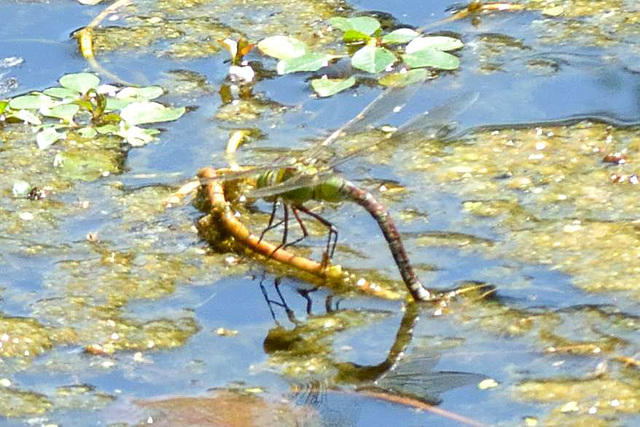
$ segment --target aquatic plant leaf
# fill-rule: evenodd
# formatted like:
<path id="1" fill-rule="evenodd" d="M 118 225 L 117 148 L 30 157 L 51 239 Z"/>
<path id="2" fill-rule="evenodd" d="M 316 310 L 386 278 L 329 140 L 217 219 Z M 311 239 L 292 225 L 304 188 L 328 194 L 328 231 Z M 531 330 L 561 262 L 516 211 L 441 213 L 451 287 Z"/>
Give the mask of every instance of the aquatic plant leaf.
<path id="1" fill-rule="evenodd" d="M 118 133 L 120 129 L 117 125 L 113 124 L 110 124 L 101 126 L 95 128 L 98 133 L 103 134 L 107 134 L 114 133 L 112 134 Z"/>
<path id="2" fill-rule="evenodd" d="M 94 74 L 90 73 L 77 73 L 73 74 L 68 74 L 64 76 L 59 79 L 59 83 L 64 87 L 71 90 L 84 94 L 91 89 L 97 89 L 100 81 L 99 77 Z"/>
<path id="3" fill-rule="evenodd" d="M 14 197 L 24 197 L 28 194 L 32 187 L 28 182 L 23 180 L 15 181 L 12 187 L 12 193 Z"/>
<path id="4" fill-rule="evenodd" d="M 432 36 L 428 37 L 421 37 L 413 39 L 405 48 L 405 53 L 412 54 L 422 50 L 433 48 L 442 51 L 449 51 L 462 48 L 465 45 L 459 39 L 443 36 Z"/>
<path id="5" fill-rule="evenodd" d="M 74 98 L 74 99 L 78 97 L 78 92 L 67 88 L 61 87 L 52 87 L 54 88 L 49 88 L 43 91 L 43 93 L 49 96 L 62 99 L 69 98 Z"/>
<path id="6" fill-rule="evenodd" d="M 552 17 L 556 17 L 560 16 L 565 13 L 564 12 L 564 7 L 562 6 L 557 6 L 553 7 L 550 7 L 542 10 L 542 14 L 546 16 Z"/>
<path id="7" fill-rule="evenodd" d="M 453 70 L 458 68 L 460 64 L 459 59 L 455 56 L 437 49 L 430 48 L 428 49 L 421 50 L 411 54 L 403 54 L 402 57 L 403 61 L 411 68 L 431 67 L 445 70 Z"/>
<path id="8" fill-rule="evenodd" d="M 372 39 L 372 37 L 364 33 L 352 29 L 347 31 L 346 31 L 343 36 L 343 41 L 347 43 L 366 42 L 367 42 Z"/>
<path id="9" fill-rule="evenodd" d="M 132 87 L 126 87 L 121 90 L 117 93 L 116 98 L 121 99 L 151 100 L 159 97 L 164 94 L 164 90 L 159 86 L 149 86 L 140 88 Z"/>
<path id="10" fill-rule="evenodd" d="M 116 134 L 124 139 L 128 143 L 134 147 L 140 147 L 145 145 L 153 141 L 155 137 L 160 132 L 156 129 L 146 129 L 135 126 L 123 126 Z"/>
<path id="11" fill-rule="evenodd" d="M 75 104 L 64 104 L 49 108 L 41 108 L 40 112 L 45 116 L 50 117 L 58 118 L 63 120 L 66 122 L 72 122 L 74 115 L 79 111 L 80 107 Z"/>
<path id="12" fill-rule="evenodd" d="M 44 107 L 51 107 L 56 105 L 57 101 L 50 97 L 46 95 L 42 94 L 31 94 L 27 95 L 19 96 L 10 100 L 9 103 L 10 108 L 15 110 L 30 109 L 38 109 Z"/>
<path id="13" fill-rule="evenodd" d="M 97 131 L 93 128 L 89 127 L 85 127 L 80 129 L 77 131 L 82 137 L 88 138 L 92 138 L 96 136 L 97 135 Z"/>
<path id="14" fill-rule="evenodd" d="M 407 43 L 419 36 L 419 33 L 411 29 L 407 28 L 400 28 L 402 29 L 395 30 L 383 36 L 381 40 L 383 44 L 398 44 Z"/>
<path id="15" fill-rule="evenodd" d="M 350 30 L 354 30 L 367 35 L 371 35 L 381 27 L 379 21 L 374 18 L 365 16 L 363 17 L 348 18 L 338 17 L 330 18 L 329 22 L 332 26 L 345 32 Z"/>
<path id="16" fill-rule="evenodd" d="M 398 87 L 407 86 L 416 83 L 422 82 L 427 79 L 429 75 L 428 71 L 424 68 L 418 68 L 402 72 L 388 74 L 379 79 L 379 83 L 387 87 Z"/>
<path id="17" fill-rule="evenodd" d="M 367 72 L 374 73 L 378 73 L 384 70 L 395 62 L 396 58 L 394 54 L 385 48 L 367 45 L 355 53 L 352 58 L 352 64 L 354 67 Z"/>
<path id="18" fill-rule="evenodd" d="M 19 119 L 27 123 L 35 125 L 39 125 L 43 124 L 39 117 L 30 111 L 25 109 L 21 109 L 23 110 L 19 110 L 11 115 L 11 117 L 14 117 Z"/>
<path id="19" fill-rule="evenodd" d="M 103 84 L 97 87 L 96 91 L 97 93 L 109 96 L 116 96 L 117 93 L 120 89 L 120 87 L 108 84 Z"/>
<path id="20" fill-rule="evenodd" d="M 121 110 L 133 103 L 138 101 L 134 99 L 121 99 L 110 97 L 106 98 L 106 103 L 105 110 L 108 111 Z"/>
<path id="21" fill-rule="evenodd" d="M 318 95 L 322 97 L 326 97 L 331 96 L 339 92 L 349 88 L 353 86 L 356 82 L 356 78 L 352 76 L 346 79 L 329 79 L 327 78 L 315 79 L 311 81 L 311 85 L 314 90 Z"/>
<path id="22" fill-rule="evenodd" d="M 330 60 L 331 60 L 337 57 L 333 55 L 318 53 L 309 53 L 299 57 L 280 60 L 277 66 L 277 72 L 281 75 L 290 73 L 307 71 L 309 72 L 316 71 L 321 68 L 327 66 Z"/>
<path id="23" fill-rule="evenodd" d="M 179 118 L 185 113 L 186 109 L 183 107 L 167 107 L 159 103 L 147 101 L 141 101 L 132 103 L 122 109 L 120 116 L 124 120 L 131 125 L 162 122 L 177 120 Z"/>
<path id="24" fill-rule="evenodd" d="M 290 59 L 299 57 L 305 55 L 307 52 L 307 47 L 304 42 L 289 36 L 273 36 L 261 40 L 258 44 L 258 48 L 266 55 L 279 59 Z"/>
<path id="25" fill-rule="evenodd" d="M 7 101 L 0 101 L 0 113 L 1 115 L 9 104 L 9 102 Z"/>
<path id="26" fill-rule="evenodd" d="M 36 141 L 39 149 L 43 150 L 49 147 L 59 140 L 66 138 L 66 133 L 60 133 L 53 127 L 48 127 L 39 132 L 36 136 Z"/>

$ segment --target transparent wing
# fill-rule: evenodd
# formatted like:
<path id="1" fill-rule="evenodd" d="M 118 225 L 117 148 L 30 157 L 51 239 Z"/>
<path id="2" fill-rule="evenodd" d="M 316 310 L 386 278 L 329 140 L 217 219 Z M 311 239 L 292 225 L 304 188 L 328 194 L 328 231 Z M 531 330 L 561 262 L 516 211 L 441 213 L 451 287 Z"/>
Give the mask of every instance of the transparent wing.
<path id="1" fill-rule="evenodd" d="M 426 111 L 422 114 L 410 120 L 396 130 L 392 135 L 395 138 L 404 138 L 416 135 L 426 139 L 441 138 L 450 133 L 456 126 L 453 119 L 465 111 L 476 102 L 479 96 L 478 92 L 460 94 L 441 106 Z"/>
<path id="2" fill-rule="evenodd" d="M 392 87 L 384 91 L 370 103 L 358 114 L 335 131 L 324 140 L 305 154 L 305 158 L 312 159 L 316 158 L 327 147 L 348 133 L 356 133 L 376 123 L 385 118 L 402 110 L 413 96 L 420 86 L 420 84 L 413 84 L 408 86 L 398 87 Z"/>
<path id="3" fill-rule="evenodd" d="M 324 172 L 326 173 L 312 174 L 302 174 L 289 179 L 281 183 L 272 186 L 255 189 L 248 192 L 247 196 L 251 198 L 263 198 L 281 194 L 301 188 L 317 186 L 337 175 L 331 172 Z"/>
<path id="4" fill-rule="evenodd" d="M 386 373 L 373 383 L 375 387 L 386 391 L 414 397 L 420 400 L 431 402 L 439 402 L 441 393 L 467 385 L 476 384 L 486 378 L 482 375 L 473 373 L 462 372 L 432 371 L 438 358 L 431 355 L 421 355 L 421 356 L 402 361 L 392 370 Z"/>
<path id="5" fill-rule="evenodd" d="M 476 91 L 472 93 L 465 93 L 454 98 L 450 101 L 436 108 L 430 109 L 410 120 L 372 145 L 358 149 L 348 154 L 330 165 L 332 168 L 344 163 L 361 154 L 365 151 L 369 151 L 384 142 L 390 139 L 407 139 L 413 136 L 417 136 L 424 140 L 429 139 L 442 138 L 449 134 L 455 129 L 456 125 L 453 119 L 462 113 L 477 101 L 479 95 Z"/>
<path id="6" fill-rule="evenodd" d="M 394 113 L 401 111 L 419 88 L 420 84 L 414 84 L 409 86 L 388 88 L 371 102 L 358 114 L 335 131 L 320 143 L 302 154 L 303 159 L 316 159 L 324 149 L 348 133 L 356 133 Z M 293 178 L 275 186 L 254 190 L 247 195 L 254 198 L 267 197 L 311 185 L 317 185 L 329 179 L 332 174 L 326 174 L 323 181 L 313 181 L 305 174 L 297 178 Z M 281 159 L 269 166 L 252 168 L 253 169 L 231 173 L 212 178 L 200 179 L 201 185 L 214 181 L 223 181 L 245 179 L 263 173 L 280 169 L 286 166 L 286 162 Z"/>

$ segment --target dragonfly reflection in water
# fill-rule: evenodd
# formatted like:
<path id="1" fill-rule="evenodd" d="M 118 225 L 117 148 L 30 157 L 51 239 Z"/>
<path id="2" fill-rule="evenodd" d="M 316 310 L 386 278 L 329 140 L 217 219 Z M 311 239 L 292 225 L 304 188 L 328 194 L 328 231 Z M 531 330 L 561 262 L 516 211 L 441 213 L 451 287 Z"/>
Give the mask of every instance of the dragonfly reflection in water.
<path id="1" fill-rule="evenodd" d="M 441 356 L 439 352 L 412 345 L 415 327 L 424 308 L 414 304 L 406 306 L 392 344 L 384 354 L 384 360 L 377 364 L 366 365 L 344 361 L 345 355 L 332 345 L 336 339 L 332 334 L 339 334 L 350 329 L 349 319 L 375 318 L 379 321 L 387 315 L 393 316 L 396 312 L 376 309 L 342 308 L 332 294 L 323 292 L 317 287 L 287 287 L 288 299 L 295 298 L 292 302 L 299 306 L 300 301 L 297 297 L 303 297 L 304 311 L 300 319 L 287 302 L 280 288 L 280 279 L 276 278 L 270 292 L 262 281 L 260 287 L 276 326 L 269 330 L 263 344 L 265 352 L 276 360 L 290 362 L 292 367 L 300 363 L 306 368 L 313 366 L 308 372 L 308 380 L 303 380 L 299 377 L 291 382 L 295 401 L 302 405 L 309 405 L 319 412 L 324 425 L 362 425 L 359 419 L 366 411 L 365 406 L 374 405 L 380 408 L 380 401 L 398 404 L 406 408 L 418 409 L 434 413 L 441 417 L 453 419 L 456 423 L 475 426 L 480 425 L 473 420 L 457 414 L 433 408 L 441 403 L 443 394 L 460 387 L 476 385 L 486 377 L 482 374 L 458 371 L 442 371 L 437 369 Z M 286 328 L 278 319 L 283 312 L 292 327 Z M 302 356 L 312 349 L 313 353 L 312 361 Z M 481 294 L 491 287 L 482 286 L 477 289 Z M 342 325 L 334 329 L 325 327 L 326 324 Z M 320 294 L 312 299 L 316 292 Z"/>
<path id="2" fill-rule="evenodd" d="M 386 209 L 373 195 L 337 175 L 333 170 L 339 165 L 366 151 L 370 152 L 375 147 L 388 141 L 406 140 L 413 137 L 423 140 L 445 138 L 456 128 L 452 120 L 477 100 L 478 93 L 463 94 L 436 108 L 427 110 L 377 141 L 363 149 L 354 150 L 342 157 L 332 156 L 329 149 L 336 141 L 367 129 L 385 118 L 402 110 L 421 85 L 415 85 L 390 88 L 377 97 L 358 114 L 317 145 L 307 150 L 297 159 L 281 159 L 271 166 L 251 169 L 213 179 L 235 180 L 256 176 L 256 187 L 247 193 L 247 197 L 257 199 L 261 198 L 274 203 L 269 224 L 261 237 L 272 228 L 284 223 L 284 232 L 282 242 L 276 250 L 294 244 L 307 237 L 308 233 L 298 213 L 302 212 L 316 219 L 329 229 L 325 262 L 332 257 L 337 241 L 337 230 L 331 223 L 306 207 L 305 203 L 311 200 L 336 203 L 347 200 L 358 204 L 368 211 L 377 222 L 386 240 L 403 279 L 415 301 L 429 301 L 434 297 L 421 283 L 412 267 L 394 223 Z M 293 214 L 302 229 L 303 237 L 287 244 L 289 209 Z M 274 225 L 277 202 L 283 203 L 284 219 Z M 204 185 L 211 178 L 200 180 Z"/>

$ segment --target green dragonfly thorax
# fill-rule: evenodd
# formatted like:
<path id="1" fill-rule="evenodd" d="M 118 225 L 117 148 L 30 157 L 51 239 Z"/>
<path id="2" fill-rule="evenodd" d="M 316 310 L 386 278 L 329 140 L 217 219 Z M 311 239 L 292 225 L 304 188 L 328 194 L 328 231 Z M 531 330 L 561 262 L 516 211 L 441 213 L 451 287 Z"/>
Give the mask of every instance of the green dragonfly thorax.
<path id="1" fill-rule="evenodd" d="M 301 205 L 311 200 L 333 202 L 339 202 L 345 200 L 341 192 L 344 183 L 343 179 L 337 176 L 333 176 L 328 179 L 319 181 L 315 186 L 311 178 L 310 184 L 302 187 L 292 189 L 288 191 L 284 191 L 279 194 L 263 198 L 267 201 L 271 202 L 279 198 L 294 205 Z M 281 184 L 286 184 L 288 179 L 298 178 L 302 175 L 312 178 L 317 176 L 319 171 L 316 167 L 299 165 L 297 166 L 286 167 L 273 171 L 268 171 L 260 175 L 256 181 L 256 189 L 266 188 Z"/>

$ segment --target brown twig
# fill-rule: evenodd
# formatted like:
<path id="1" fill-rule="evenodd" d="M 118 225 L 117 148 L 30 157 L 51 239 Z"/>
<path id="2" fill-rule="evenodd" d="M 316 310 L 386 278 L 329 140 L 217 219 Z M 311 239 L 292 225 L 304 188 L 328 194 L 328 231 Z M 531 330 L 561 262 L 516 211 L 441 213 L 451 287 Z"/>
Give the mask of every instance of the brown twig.
<path id="1" fill-rule="evenodd" d="M 317 278 L 332 282 L 346 282 L 349 275 L 336 265 L 327 267 L 318 262 L 297 255 L 266 241 L 251 233 L 234 215 L 226 199 L 223 186 L 220 181 L 212 180 L 205 185 L 205 195 L 210 204 L 215 223 L 222 226 L 226 232 L 238 242 L 253 252 L 311 275 Z M 361 278 L 355 285 L 357 289 L 367 294 L 386 299 L 400 299 L 400 294 L 384 289 Z M 214 178 L 218 176 L 218 172 L 211 168 L 204 168 L 197 173 L 200 179 Z"/>
<path id="2" fill-rule="evenodd" d="M 106 8 L 91 21 L 88 25 L 77 32 L 77 36 L 79 45 L 80 52 L 94 70 L 103 75 L 117 82 L 125 84 L 130 84 L 123 80 L 116 75 L 103 68 L 97 61 L 94 54 L 93 41 L 94 30 L 106 17 L 132 2 L 132 0 L 119 0 Z"/>
<path id="3" fill-rule="evenodd" d="M 525 9 L 524 5 L 501 2 L 483 4 L 478 1 L 473 1 L 468 6 L 449 17 L 438 21 L 427 24 L 417 29 L 417 32 L 422 33 L 427 30 L 448 23 L 460 20 L 484 12 L 513 12 L 522 11 Z"/>

